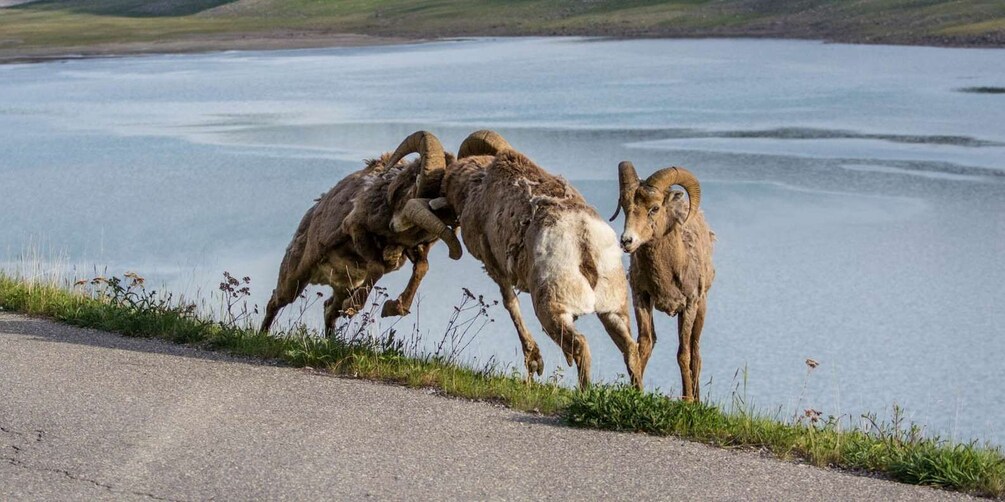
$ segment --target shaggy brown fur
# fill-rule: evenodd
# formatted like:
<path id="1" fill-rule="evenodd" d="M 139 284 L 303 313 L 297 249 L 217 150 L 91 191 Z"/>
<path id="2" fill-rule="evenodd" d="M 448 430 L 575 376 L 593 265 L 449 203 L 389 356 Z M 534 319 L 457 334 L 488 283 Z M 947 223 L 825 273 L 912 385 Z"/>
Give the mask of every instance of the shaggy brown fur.
<path id="1" fill-rule="evenodd" d="M 577 331 L 573 322 L 580 315 L 596 312 L 609 335 L 621 351 L 633 383 L 641 388 L 641 374 L 636 342 L 631 337 L 625 276 L 615 235 L 577 190 L 564 180 L 545 171 L 523 155 L 513 150 L 495 133 L 480 131 L 472 134 L 461 148 L 460 157 L 467 152 L 475 153 L 448 165 L 442 185 L 443 199 L 458 217 L 463 240 L 469 253 L 482 262 L 488 274 L 498 285 L 521 342 L 529 378 L 544 371 L 544 363 L 537 345 L 523 321 L 515 290 L 530 292 L 535 312 L 546 332 L 562 349 L 569 365 L 576 364 L 580 386 L 588 386 L 591 357 L 586 338 Z M 495 135 L 503 148 L 471 148 L 469 140 Z"/>
<path id="2" fill-rule="evenodd" d="M 700 382 L 701 360 L 699 343 L 707 307 L 707 295 L 715 275 L 712 259 L 714 233 L 709 229 L 702 211 L 696 207 L 692 213 L 690 201 L 685 201 L 683 191 L 661 190 L 635 178 L 636 188 L 624 187 L 624 176 L 622 182 L 623 197 L 621 204 L 626 214 L 625 229 L 622 238 L 622 246 L 632 255 L 629 275 L 639 332 L 639 348 L 643 372 L 651 355 L 656 339 L 652 313 L 654 307 L 669 315 L 678 317 L 679 344 L 677 356 L 682 378 L 682 397 L 687 400 L 698 400 L 700 396 Z M 696 202 L 701 190 L 691 198 Z M 634 167 L 631 172 L 634 179 Z"/>
<path id="3" fill-rule="evenodd" d="M 367 297 L 373 284 L 385 274 L 403 267 L 406 258 L 414 264 L 410 281 L 399 297 L 383 304 L 382 316 L 407 314 L 419 284 L 428 269 L 427 253 L 439 236 L 414 226 L 402 232 L 391 231 L 390 222 L 408 201 L 417 196 L 416 179 L 421 168 L 419 161 L 387 167 L 390 154 L 384 154 L 380 159 L 368 160 L 365 168 L 349 175 L 317 200 L 316 204 L 307 211 L 295 233 L 281 265 L 277 285 L 267 306 L 261 330 L 268 330 L 280 309 L 296 300 L 308 284 L 331 285 L 334 295 L 325 302 L 325 325 L 327 330 L 332 329 L 338 316 L 355 314 Z M 433 173 L 432 181 L 437 187 L 442 179 L 442 171 Z"/>

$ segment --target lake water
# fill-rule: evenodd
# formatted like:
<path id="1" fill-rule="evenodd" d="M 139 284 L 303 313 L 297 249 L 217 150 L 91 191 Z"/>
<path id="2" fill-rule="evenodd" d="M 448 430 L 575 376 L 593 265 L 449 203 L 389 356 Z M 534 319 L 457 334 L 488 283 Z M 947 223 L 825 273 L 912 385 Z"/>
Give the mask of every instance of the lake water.
<path id="1" fill-rule="evenodd" d="M 224 271 L 253 277 L 253 301 L 265 304 L 291 234 L 311 201 L 368 158 L 394 148 L 407 133 L 423 128 L 434 131 L 451 151 L 472 130 L 493 127 L 542 166 L 569 179 L 604 215 L 614 212 L 616 164 L 630 158 L 643 175 L 670 164 L 687 166 L 703 181 L 703 207 L 718 238 L 714 257 L 717 271 L 702 343 L 707 396 L 726 403 L 745 368 L 747 400 L 787 417 L 805 408 L 854 417 L 869 410 L 886 417 L 895 402 L 906 409 L 907 417 L 944 436 L 1005 442 L 1005 96 L 962 92 L 962 88 L 1005 85 L 1005 51 L 824 44 L 804 41 L 682 40 L 607 41 L 535 38 L 460 40 L 406 46 L 139 57 L 0 66 L 0 262 L 16 263 L 27 249 L 74 266 L 78 276 L 134 270 L 174 291 L 209 294 Z M 417 324 L 429 344 L 437 341 L 464 286 L 495 300 L 500 295 L 474 259 L 450 261 L 438 245 L 416 309 L 397 326 Z M 491 358 L 523 368 L 516 334 L 500 306 L 465 355 L 479 363 Z M 674 320 L 657 313 L 659 342 L 647 373 L 647 387 L 679 390 Z M 593 318 L 579 320 L 592 345 L 595 379 L 611 381 L 625 371 L 619 354 Z M 542 347 L 549 372 L 565 365 L 559 351 L 540 329 L 524 294 L 524 314 Z M 396 294 L 407 278 L 407 268 L 382 281 Z M 821 362 L 803 388 L 807 357 Z M 314 307 L 305 319 L 319 326 L 321 313 Z"/>

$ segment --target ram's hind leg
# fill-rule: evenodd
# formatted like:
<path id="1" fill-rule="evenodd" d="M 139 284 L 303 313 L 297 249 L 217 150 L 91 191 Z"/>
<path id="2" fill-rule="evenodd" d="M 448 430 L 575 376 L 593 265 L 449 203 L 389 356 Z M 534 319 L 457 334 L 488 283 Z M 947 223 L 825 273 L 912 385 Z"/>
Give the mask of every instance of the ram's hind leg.
<path id="1" fill-rule="evenodd" d="M 337 319 L 343 315 L 341 308 L 342 303 L 348 294 L 339 295 L 337 289 L 335 294 L 324 302 L 324 332 L 326 337 L 330 337 L 334 336 Z"/>
<path id="2" fill-rule="evenodd" d="M 413 264 L 412 271 L 409 281 L 404 290 L 396 299 L 389 299 L 384 303 L 381 314 L 382 317 L 397 316 L 407 315 L 413 302 L 418 287 L 428 270 L 428 254 L 432 244 L 420 244 L 416 248 L 405 251 L 406 255 Z"/>
<path id="3" fill-rule="evenodd" d="M 265 333 L 269 331 L 279 312 L 283 308 L 296 300 L 307 286 L 308 282 L 306 277 L 300 278 L 294 278 L 285 280 L 281 277 L 266 306 L 264 318 L 260 328 L 260 332 Z"/>
<path id="4" fill-rule="evenodd" d="M 626 306 L 619 312 L 613 312 L 597 313 L 608 334 L 622 353 L 626 367 L 633 385 L 641 390 L 643 386 L 642 380 L 644 368 L 639 355 L 639 346 L 632 338 L 630 328 L 630 320 Z"/>
<path id="5" fill-rule="evenodd" d="M 525 365 L 527 369 L 527 378 L 528 382 L 532 381 L 534 375 L 542 375 L 544 370 L 544 363 L 538 346 L 525 325 L 521 313 L 518 298 L 514 292 L 513 287 L 507 283 L 500 281 L 499 285 L 503 301 L 504 306 L 508 312 L 519 336 L 525 360 Z"/>
<path id="6" fill-rule="evenodd" d="M 519 336 L 527 370 L 527 383 L 533 382 L 533 375 L 542 375 L 544 370 L 544 364 L 539 347 L 527 328 L 523 320 L 518 300 L 513 285 L 490 254 L 481 259 L 487 273 L 499 286 L 504 306 L 508 312 Z M 490 242 L 483 236 L 481 244 L 481 249 L 491 249 Z"/>
<path id="7" fill-rule="evenodd" d="M 545 331 L 561 348 L 569 365 L 576 364 L 580 388 L 586 388 L 590 382 L 591 353 L 586 338 L 576 330 L 573 315 L 559 305 L 552 302 L 546 297 L 537 297 L 535 301 L 535 311 Z"/>

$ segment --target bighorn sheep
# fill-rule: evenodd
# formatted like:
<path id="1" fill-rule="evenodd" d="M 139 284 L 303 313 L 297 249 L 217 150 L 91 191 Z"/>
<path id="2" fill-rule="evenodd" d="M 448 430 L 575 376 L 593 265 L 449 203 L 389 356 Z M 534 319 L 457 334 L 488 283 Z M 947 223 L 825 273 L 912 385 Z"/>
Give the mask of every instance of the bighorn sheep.
<path id="1" fill-rule="evenodd" d="M 639 179 L 632 164 L 626 161 L 619 164 L 619 205 L 611 221 L 624 209 L 626 218 L 621 243 L 624 250 L 631 254 L 629 280 L 631 284 L 639 335 L 638 344 L 643 372 L 651 355 L 656 338 L 652 313 L 654 307 L 669 315 L 678 317 L 679 344 L 677 357 L 682 379 L 682 395 L 685 400 L 700 400 L 700 381 L 701 362 L 699 342 L 706 312 L 707 294 L 715 275 L 712 260 L 714 234 L 709 228 L 699 207 L 701 195 L 700 184 L 694 175 L 685 169 L 674 167 L 659 170 L 644 181 Z M 683 202 L 683 192 L 670 190 L 672 185 L 680 185 L 688 192 L 689 202 Z"/>
<path id="2" fill-rule="evenodd" d="M 503 300 L 520 338 L 529 380 L 543 373 L 544 365 L 538 346 L 523 322 L 515 290 L 530 292 L 536 314 L 546 332 L 561 348 L 569 365 L 576 363 L 580 387 L 589 384 L 591 356 L 586 338 L 575 330 L 574 320 L 581 315 L 596 312 L 608 333 L 622 353 L 633 384 L 641 389 L 641 371 L 637 345 L 631 336 L 627 282 L 615 233 L 577 191 L 564 180 L 550 174 L 516 151 L 499 135 L 490 131 L 478 131 L 470 135 L 460 146 L 457 160 L 447 167 L 441 187 L 443 197 L 422 208 L 425 218 L 412 218 L 415 223 L 436 221 L 431 210 L 450 208 L 457 217 L 463 240 L 470 254 L 482 262 L 487 273 L 499 286 Z"/>
<path id="3" fill-rule="evenodd" d="M 281 265 L 277 286 L 268 302 L 261 330 L 267 331 L 281 308 L 294 301 L 308 284 L 328 284 L 334 289 L 334 295 L 326 301 L 324 314 L 326 330 L 331 330 L 337 318 L 343 315 L 353 315 L 365 301 L 373 284 L 386 273 L 399 269 L 407 257 L 413 264 L 412 274 L 406 288 L 397 299 L 389 300 L 383 305 L 382 316 L 407 314 L 419 284 L 428 269 L 427 254 L 438 237 L 448 244 L 451 258 L 459 259 L 462 253 L 460 244 L 453 230 L 429 211 L 415 212 L 422 197 L 438 195 L 447 158 L 435 137 L 423 130 L 408 136 L 394 154 L 367 161 L 366 168 L 349 175 L 317 200 L 304 216 L 289 245 Z M 421 153 L 421 159 L 405 165 L 398 164 L 402 157 L 415 152 Z M 392 220 L 400 230 L 391 230 Z"/>

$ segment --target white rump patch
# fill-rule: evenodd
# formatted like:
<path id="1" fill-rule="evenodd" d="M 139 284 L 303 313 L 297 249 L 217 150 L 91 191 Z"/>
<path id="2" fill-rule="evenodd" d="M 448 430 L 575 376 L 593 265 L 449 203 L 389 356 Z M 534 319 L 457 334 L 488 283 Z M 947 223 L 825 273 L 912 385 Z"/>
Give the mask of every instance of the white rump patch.
<path id="1" fill-rule="evenodd" d="M 593 244 L 591 248 L 598 270 L 598 281 L 595 289 L 597 296 L 595 308 L 597 312 L 616 312 L 621 310 L 626 304 L 628 296 L 628 284 L 622 260 L 623 254 L 618 241 L 616 232 L 607 223 L 591 215 L 586 215 L 586 224 Z"/>
<path id="2" fill-rule="evenodd" d="M 625 304 L 627 297 L 627 282 L 621 259 L 622 253 L 617 244 L 615 232 L 610 226 L 589 214 L 577 212 L 562 215 L 556 224 L 543 230 L 533 249 L 535 278 L 538 284 L 549 283 L 558 301 L 565 306 L 572 315 L 582 315 L 594 312 L 604 312 L 619 311 Z M 583 261 L 581 239 L 586 239 L 588 243 L 585 249 L 589 252 L 598 272 L 598 281 L 596 287 L 591 287 L 588 279 L 582 273 L 580 268 Z"/>

